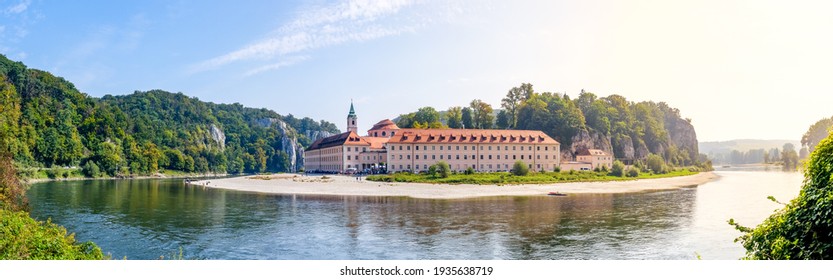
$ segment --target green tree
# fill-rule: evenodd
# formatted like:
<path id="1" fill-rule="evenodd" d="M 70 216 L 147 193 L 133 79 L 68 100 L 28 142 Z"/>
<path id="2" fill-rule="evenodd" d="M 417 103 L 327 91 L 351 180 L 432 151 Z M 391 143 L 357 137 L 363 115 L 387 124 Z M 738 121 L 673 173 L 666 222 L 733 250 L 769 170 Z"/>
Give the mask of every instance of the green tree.
<path id="1" fill-rule="evenodd" d="M 654 154 L 649 154 L 647 158 L 646 159 L 646 165 L 653 173 L 658 174 L 666 173 L 665 163 L 662 157 L 658 155 Z"/>
<path id="2" fill-rule="evenodd" d="M 461 118 L 463 126 L 463 128 L 470 129 L 471 129 L 475 128 L 474 123 L 472 109 L 468 107 L 466 107 L 461 109 Z"/>
<path id="3" fill-rule="evenodd" d="M 497 114 L 495 124 L 496 128 L 503 129 L 508 129 L 512 127 L 510 123 L 509 116 L 510 115 L 506 113 L 506 110 L 502 110 Z"/>
<path id="4" fill-rule="evenodd" d="M 510 173 L 511 173 L 516 176 L 525 176 L 529 173 L 529 169 L 527 165 L 527 164 L 522 161 L 519 160 L 514 163 L 512 169 L 511 167 Z"/>
<path id="5" fill-rule="evenodd" d="M 440 114 L 432 107 L 423 107 L 418 109 L 418 110 L 413 116 L 413 120 L 420 123 L 425 124 L 440 123 Z"/>
<path id="6" fill-rule="evenodd" d="M 614 161 L 612 165 L 610 174 L 614 176 L 621 177 L 625 175 L 625 174 L 624 170 L 625 166 L 621 161 L 617 160 L 615 161 Z"/>
<path id="7" fill-rule="evenodd" d="M 443 161 L 440 161 L 430 167 L 434 169 L 436 175 L 437 175 L 441 178 L 448 178 L 450 175 L 451 171 L 450 166 L 447 162 Z"/>
<path id="8" fill-rule="evenodd" d="M 456 107 L 450 107 L 447 112 L 446 115 L 446 119 L 447 119 L 446 123 L 449 128 L 462 128 L 463 124 L 462 115 L 462 108 L 458 106 L 454 106 Z"/>
<path id="9" fill-rule="evenodd" d="M 812 125 L 802 137 L 801 142 L 802 146 L 806 146 L 811 154 L 819 142 L 823 139 L 828 136 L 830 132 L 833 127 L 833 118 L 825 118 Z"/>
<path id="10" fill-rule="evenodd" d="M 507 93 L 506 97 L 502 99 L 501 103 L 501 107 L 505 109 L 506 113 L 507 122 L 505 128 L 513 128 L 517 127 L 518 114 L 519 108 L 523 102 L 531 96 L 534 92 L 531 84 L 527 83 L 523 83 L 521 86 L 510 89 Z"/>
<path id="11" fill-rule="evenodd" d="M 484 129 L 491 129 L 494 125 L 493 108 L 488 104 L 479 99 L 475 99 L 470 103 L 470 107 L 472 112 L 473 128 Z"/>
<path id="12" fill-rule="evenodd" d="M 809 259 L 822 260 L 833 259 L 833 210 L 833 136 L 828 136 L 817 145 L 805 167 L 803 185 L 798 197 L 789 202 L 783 209 L 777 211 L 755 228 L 747 228 L 730 220 L 728 221 L 744 234 L 734 241 L 741 242 L 747 252 L 746 259 Z"/>
<path id="13" fill-rule="evenodd" d="M 793 144 L 789 143 L 785 143 L 783 147 L 781 154 L 781 159 L 783 162 L 783 170 L 795 170 L 798 165 L 798 155 Z"/>

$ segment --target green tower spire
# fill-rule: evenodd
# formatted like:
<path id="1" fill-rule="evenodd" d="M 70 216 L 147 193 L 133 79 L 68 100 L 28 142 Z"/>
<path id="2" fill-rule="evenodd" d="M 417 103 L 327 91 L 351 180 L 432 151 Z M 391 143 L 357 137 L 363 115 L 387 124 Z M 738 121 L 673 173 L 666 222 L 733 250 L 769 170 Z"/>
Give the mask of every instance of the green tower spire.
<path id="1" fill-rule="evenodd" d="M 352 100 L 351 99 L 351 103 L 349 112 L 348 117 L 356 117 L 356 116 Z"/>

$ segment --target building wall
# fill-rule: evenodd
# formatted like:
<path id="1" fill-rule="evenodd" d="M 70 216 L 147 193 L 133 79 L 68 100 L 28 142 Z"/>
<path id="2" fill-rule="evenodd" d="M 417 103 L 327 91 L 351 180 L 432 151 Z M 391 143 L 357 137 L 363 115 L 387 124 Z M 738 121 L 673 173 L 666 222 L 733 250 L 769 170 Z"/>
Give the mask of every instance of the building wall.
<path id="1" fill-rule="evenodd" d="M 567 171 L 574 170 L 578 171 L 587 170 L 593 170 L 592 164 L 588 162 L 563 162 L 565 163 L 561 163 L 561 171 Z"/>
<path id="2" fill-rule="evenodd" d="M 388 172 L 408 171 L 415 172 L 426 171 L 432 165 L 440 161 L 446 161 L 452 170 L 463 171 L 470 167 L 480 172 L 487 172 L 506 171 L 510 170 L 515 162 L 520 160 L 526 163 L 530 169 L 552 171 L 560 164 L 559 144 L 477 144 L 455 143 L 409 144 L 387 143 Z"/>
<path id="3" fill-rule="evenodd" d="M 373 137 L 386 137 L 390 138 L 390 137 L 394 136 L 398 129 L 379 129 L 377 130 L 368 130 L 368 136 Z"/>
<path id="4" fill-rule="evenodd" d="M 314 150 L 305 152 L 305 170 L 311 171 L 340 172 L 343 170 L 344 162 L 344 156 L 342 152 L 343 146 L 335 146 L 322 149 Z"/>
<path id="5" fill-rule="evenodd" d="M 600 168 L 602 165 L 609 169 L 612 167 L 613 158 L 609 155 L 582 155 L 576 157 L 576 161 L 581 162 L 586 162 L 591 164 L 591 169 Z"/>

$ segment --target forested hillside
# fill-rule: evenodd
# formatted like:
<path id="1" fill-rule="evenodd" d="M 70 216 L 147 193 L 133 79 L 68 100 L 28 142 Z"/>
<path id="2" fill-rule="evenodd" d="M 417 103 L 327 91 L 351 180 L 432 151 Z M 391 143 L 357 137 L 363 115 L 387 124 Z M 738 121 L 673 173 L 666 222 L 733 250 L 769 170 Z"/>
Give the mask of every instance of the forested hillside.
<path id="1" fill-rule="evenodd" d="M 500 109 L 494 109 L 491 105 L 480 100 L 474 100 L 467 106 L 449 108 L 441 113 L 431 107 L 420 108 L 417 112 L 400 115 L 397 119 L 397 125 L 404 128 L 416 127 L 485 128 L 541 130 L 561 143 L 563 159 L 572 159 L 575 153 L 584 149 L 593 148 L 613 152 L 616 158 L 628 161 L 646 159 L 651 153 L 664 157 L 667 163 L 678 166 L 697 165 L 707 161 L 698 151 L 696 132 L 688 119 L 683 119 L 678 109 L 669 106 L 663 102 L 633 102 L 620 95 L 612 95 L 605 97 L 599 97 L 592 93 L 583 91 L 575 99 L 564 94 L 545 92 L 535 92 L 531 84 L 526 83 L 509 90 L 500 105 Z"/>
<path id="2" fill-rule="evenodd" d="M 316 138 L 339 132 L 333 123 L 280 115 L 271 110 L 247 108 L 239 104 L 218 104 L 206 102 L 177 93 L 156 90 L 121 96 L 108 95 L 101 98 L 93 98 L 77 90 L 72 83 L 47 72 L 28 68 L 21 63 L 11 61 L 0 54 L 0 144 L 13 155 L 15 162 L 22 167 L 80 166 L 89 177 L 141 175 L 154 174 L 163 169 L 199 173 L 236 173 L 294 171 L 303 165 L 303 148 Z"/>

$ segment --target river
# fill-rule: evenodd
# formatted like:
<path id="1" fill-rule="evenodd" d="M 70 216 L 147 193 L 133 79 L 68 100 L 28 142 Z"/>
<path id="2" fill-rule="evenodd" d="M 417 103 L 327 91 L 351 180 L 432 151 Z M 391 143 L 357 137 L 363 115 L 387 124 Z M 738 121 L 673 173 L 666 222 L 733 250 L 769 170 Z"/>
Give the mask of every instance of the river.
<path id="1" fill-rule="evenodd" d="M 753 227 L 781 206 L 766 199 L 769 194 L 786 203 L 798 194 L 802 178 L 801 173 L 741 171 L 715 171 L 721 178 L 699 186 L 668 191 L 621 194 L 579 194 L 566 197 L 501 197 L 458 200 L 437 200 L 404 198 L 342 197 L 256 194 L 188 186 L 175 179 L 62 181 L 33 184 L 28 193 L 33 217 L 63 225 L 81 241 L 92 240 L 115 259 L 152 259 L 178 257 L 180 251 L 185 259 L 526 259 L 695 259 L 698 255 L 705 259 L 739 259 L 745 250 L 732 240 L 740 234 L 726 223 L 730 217 L 744 225 Z"/>

